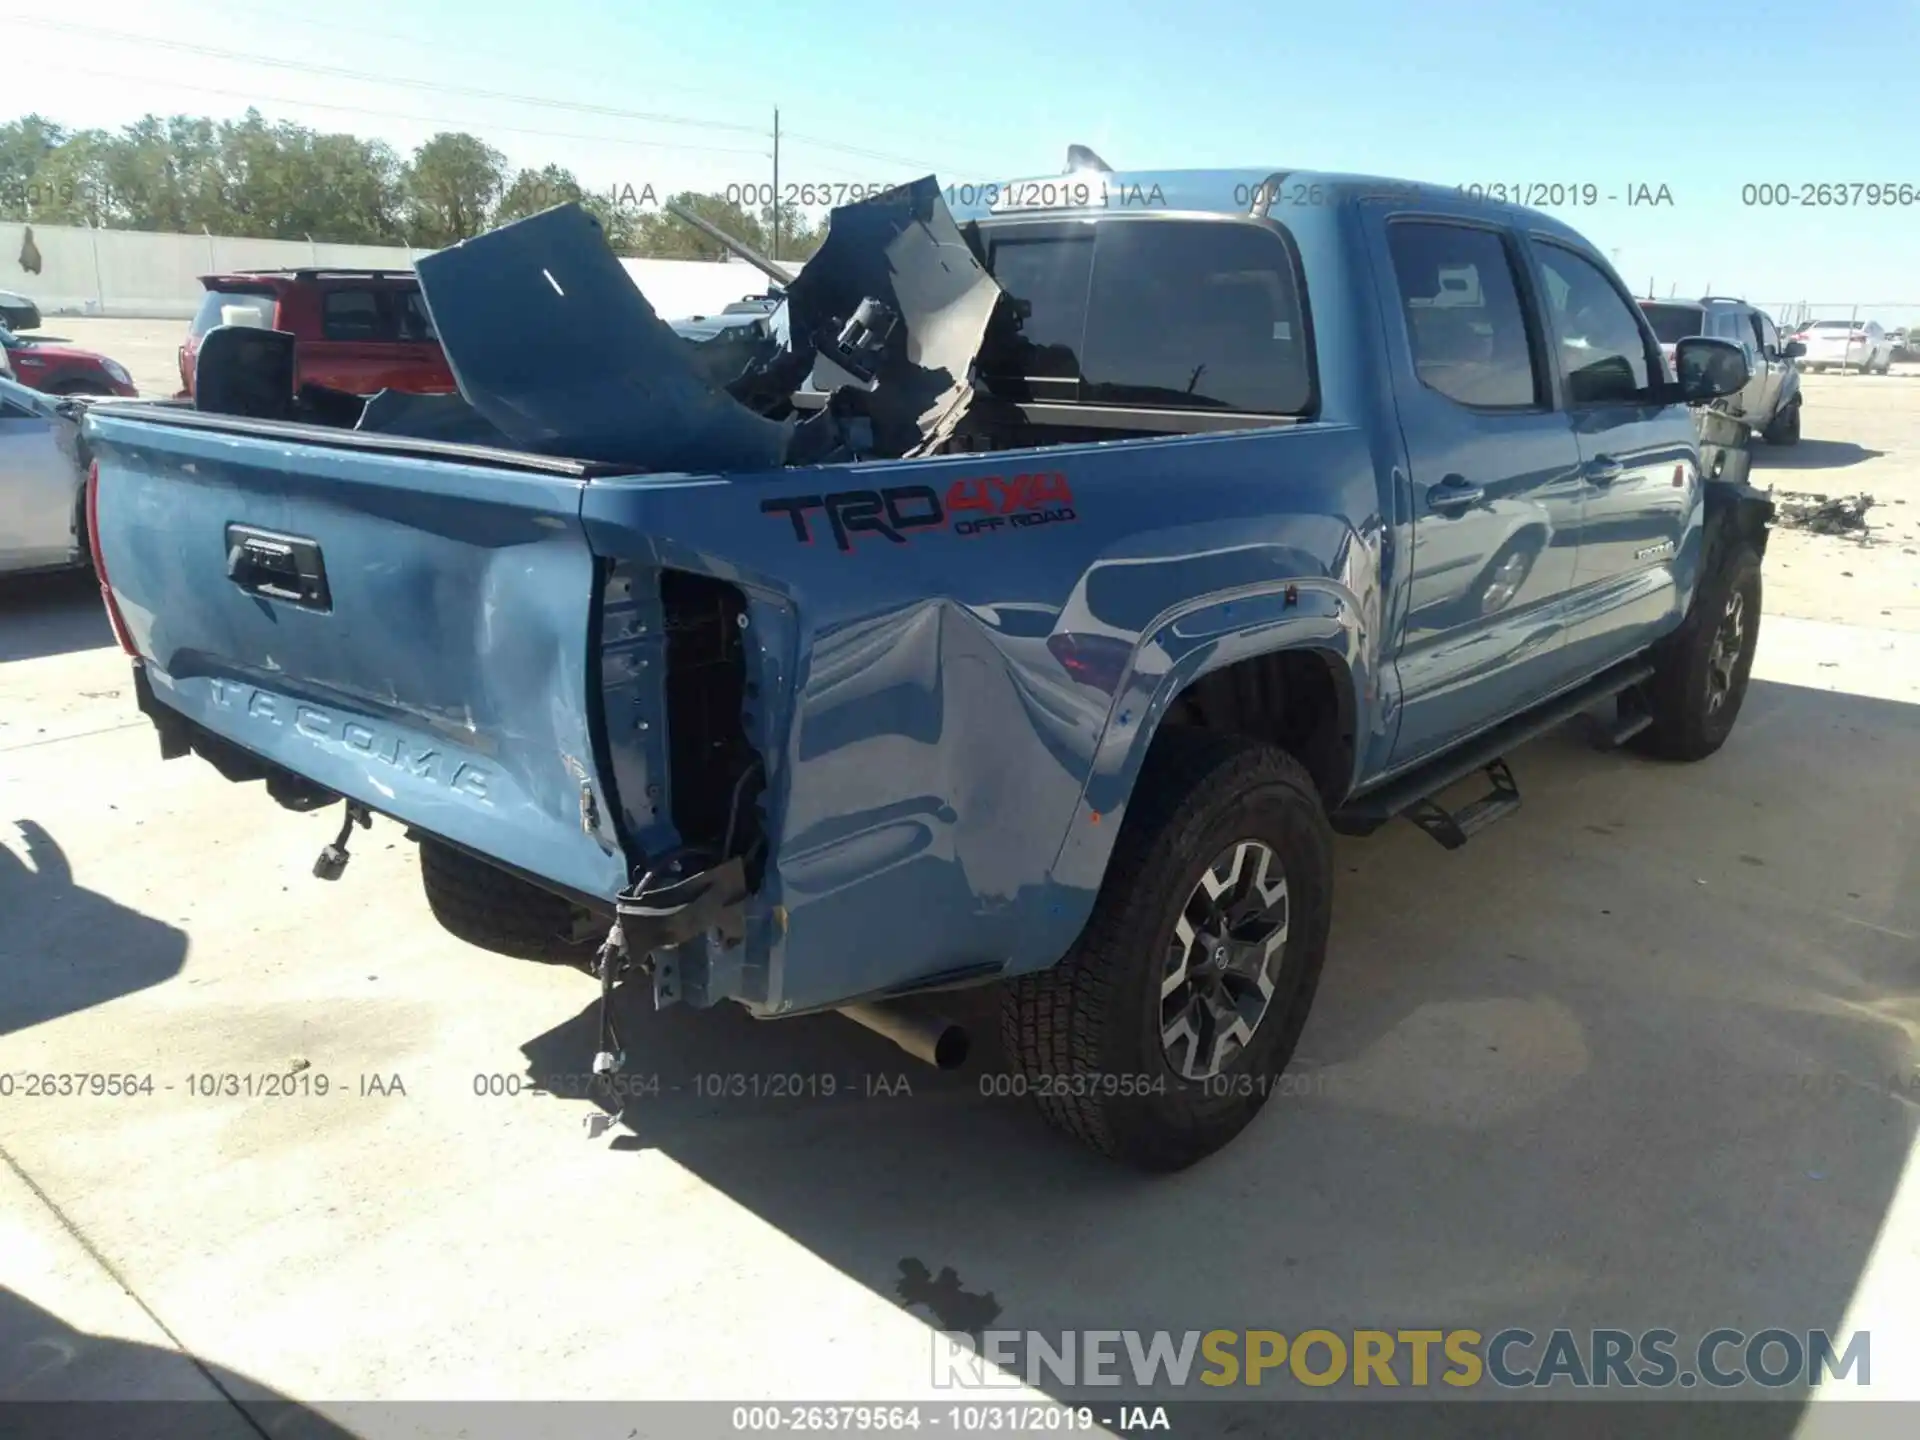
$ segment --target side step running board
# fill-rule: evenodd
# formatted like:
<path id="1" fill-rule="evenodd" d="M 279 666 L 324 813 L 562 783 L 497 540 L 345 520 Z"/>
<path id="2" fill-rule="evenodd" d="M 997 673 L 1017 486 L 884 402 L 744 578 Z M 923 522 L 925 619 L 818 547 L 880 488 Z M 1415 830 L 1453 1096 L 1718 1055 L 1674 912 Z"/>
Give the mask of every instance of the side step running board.
<path id="1" fill-rule="evenodd" d="M 1502 757 L 1520 745 L 1564 723 L 1596 703 L 1621 694 L 1651 677 L 1654 668 L 1644 660 L 1634 660 L 1606 671 L 1536 708 L 1511 718 L 1415 770 L 1354 798 L 1331 817 L 1333 828 L 1346 835 L 1368 835 L 1398 816 L 1406 816 L 1450 848 L 1458 848 L 1472 833 L 1519 808 L 1518 788 Z M 1494 787 L 1488 795 L 1455 815 L 1438 805 L 1431 797 L 1477 771 L 1486 771 Z"/>
<path id="2" fill-rule="evenodd" d="M 1447 849 L 1457 849 L 1465 845 L 1472 835 L 1518 810 L 1521 803 L 1520 791 L 1505 759 L 1497 759 L 1485 768 L 1493 787 L 1487 795 L 1455 812 L 1449 811 L 1430 796 L 1417 800 L 1405 813 L 1406 817 Z"/>

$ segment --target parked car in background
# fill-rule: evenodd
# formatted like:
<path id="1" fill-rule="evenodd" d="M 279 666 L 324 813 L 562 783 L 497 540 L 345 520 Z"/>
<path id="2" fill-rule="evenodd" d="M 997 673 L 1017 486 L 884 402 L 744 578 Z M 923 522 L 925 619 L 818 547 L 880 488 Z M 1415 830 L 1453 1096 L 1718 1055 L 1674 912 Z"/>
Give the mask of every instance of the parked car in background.
<path id="1" fill-rule="evenodd" d="M 1743 301 L 1722 297 L 1704 297 L 1695 301 L 1640 300 L 1641 308 L 1653 328 L 1670 369 L 1678 341 L 1695 336 L 1723 339 L 1739 345 L 1748 361 L 1749 380 L 1742 390 L 1716 407 L 1744 422 L 1771 443 L 1791 445 L 1799 440 L 1802 397 L 1796 360 L 1804 348 L 1797 338 L 1782 336 L 1770 316 Z"/>
<path id="2" fill-rule="evenodd" d="M 301 269 L 284 271 L 249 271 L 199 277 L 205 293 L 178 354 L 183 395 L 193 395 L 193 368 L 202 335 L 218 325 L 250 325 L 289 332 L 296 336 L 296 384 L 314 384 L 366 396 L 385 389 L 424 394 L 452 394 L 456 387 L 413 271 Z"/>
<path id="3" fill-rule="evenodd" d="M 1806 368 L 1816 371 L 1857 369 L 1864 373 L 1887 373 L 1893 361 L 1893 346 L 1889 336 L 1876 321 L 1823 319 L 1810 322 L 1796 336 L 1806 347 L 1804 362 Z"/>
<path id="4" fill-rule="evenodd" d="M 50 396 L 0 378 L 0 575 L 64 568 L 86 563 L 86 531 L 82 500 L 86 463 L 79 425 L 87 400 Z"/>
<path id="5" fill-rule="evenodd" d="M 1891 359 L 1895 363 L 1908 363 L 1920 358 L 1920 351 L 1916 351 L 1915 341 L 1908 328 L 1898 328 L 1888 332 L 1888 341 L 1892 351 Z"/>
<path id="6" fill-rule="evenodd" d="M 7 351 L 11 374 L 22 385 L 48 394 L 135 397 L 138 392 L 128 371 L 112 359 L 81 347 L 44 339 L 19 336 L 9 328 L 0 325 L 0 347 Z"/>
<path id="7" fill-rule="evenodd" d="M 36 329 L 42 324 L 42 318 L 35 302 L 28 297 L 12 292 L 0 291 L 0 324 L 14 331 Z"/>

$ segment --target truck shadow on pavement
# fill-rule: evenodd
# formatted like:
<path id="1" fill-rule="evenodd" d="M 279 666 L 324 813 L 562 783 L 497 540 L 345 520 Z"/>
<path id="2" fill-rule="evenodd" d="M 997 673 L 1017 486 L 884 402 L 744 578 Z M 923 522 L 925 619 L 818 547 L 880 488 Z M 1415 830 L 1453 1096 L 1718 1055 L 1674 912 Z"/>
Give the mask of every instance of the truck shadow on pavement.
<path id="1" fill-rule="evenodd" d="M 82 1436 L 97 1440 L 253 1440 L 264 1434 L 283 1440 L 352 1440 L 349 1431 L 250 1379 L 216 1366 L 203 1367 L 176 1349 L 80 1331 L 6 1287 L 0 1285 L 0 1411 L 8 1440 L 51 1440 Z"/>
<path id="2" fill-rule="evenodd" d="M 163 983 L 180 972 L 189 946 L 186 934 L 178 929 L 75 884 L 64 850 L 35 820 L 15 821 L 26 852 L 25 860 L 13 847 L 0 842 L 0 1037 Z"/>
<path id="3" fill-rule="evenodd" d="M 1803 438 L 1793 446 L 1757 444 L 1752 451 L 1752 470 L 1755 474 L 1766 471 L 1829 470 L 1848 467 L 1881 457 L 1885 452 L 1861 446 L 1853 442 L 1820 440 Z"/>
<path id="4" fill-rule="evenodd" d="M 856 1280 L 940 1328 L 1344 1331 L 1403 1327 L 1569 1329 L 1676 1330 L 1681 1371 L 1708 1330 L 1827 1330 L 1835 1341 L 1908 1159 L 1920 1097 L 1912 997 L 1920 977 L 1920 854 L 1910 840 L 1920 766 L 1920 707 L 1755 681 L 1737 734 L 1716 758 L 1688 767 L 1593 751 L 1577 726 L 1549 735 L 1515 757 L 1526 808 L 1452 854 L 1405 825 L 1336 848 L 1339 888 L 1327 974 L 1287 1083 L 1234 1145 L 1186 1173 L 1156 1179 L 1121 1170 L 1049 1132 L 1007 1088 L 988 991 L 950 997 L 941 1009 L 975 1024 L 976 1052 L 958 1074 L 939 1076 L 837 1015 L 760 1023 L 735 1009 L 654 1012 L 641 985 L 623 991 L 620 1018 L 631 1084 L 611 1146 L 662 1152 Z M 534 1078 L 580 1073 L 596 1045 L 594 1008 L 523 1045 Z M 1720 1392 L 1756 1400 L 1725 1433 L 1786 1436 L 1800 1422 L 1805 1384 Z M 1484 1432 L 1480 1407 L 1413 1407 L 1407 1433 Z M 1736 1413 L 1718 1404 L 1659 1416 L 1661 1433 L 1695 1433 Z M 1302 1387 L 1270 1376 L 1261 1398 L 1301 1398 Z M 1538 1345 L 1514 1351 L 1516 1366 L 1538 1365 Z"/>
<path id="5" fill-rule="evenodd" d="M 88 570 L 0 578 L 0 663 L 35 659 L 116 644 L 97 583 Z"/>

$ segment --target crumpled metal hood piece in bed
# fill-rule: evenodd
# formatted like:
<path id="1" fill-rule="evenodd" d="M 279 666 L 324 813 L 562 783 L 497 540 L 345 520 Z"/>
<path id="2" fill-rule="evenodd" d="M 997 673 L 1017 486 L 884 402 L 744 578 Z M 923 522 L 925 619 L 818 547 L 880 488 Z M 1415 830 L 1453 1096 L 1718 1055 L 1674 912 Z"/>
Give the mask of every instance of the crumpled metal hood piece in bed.
<path id="1" fill-rule="evenodd" d="M 751 470 L 778 467 L 783 461 L 790 426 L 756 415 L 697 374 L 685 341 L 662 322 L 609 248 L 598 223 L 579 205 L 565 205 L 513 223 L 420 259 L 417 268 L 423 294 L 461 394 L 476 412 L 519 448 L 652 470 Z"/>
<path id="2" fill-rule="evenodd" d="M 518 448 L 653 470 L 756 470 L 835 457 L 815 434 L 796 446 L 793 422 L 768 418 L 727 393 L 712 360 L 660 320 L 606 243 L 598 223 L 578 205 L 567 204 L 424 257 L 417 266 L 424 296 L 462 397 L 480 417 Z M 873 420 L 874 453 L 895 457 L 929 452 L 957 426 L 972 395 L 971 372 L 1001 292 L 968 247 L 940 196 L 937 181 L 929 176 L 909 187 L 832 211 L 828 239 L 788 290 L 790 346 L 761 368 L 772 376 L 810 359 L 815 335 L 837 332 L 865 298 L 880 299 L 900 321 L 869 390 L 851 398 Z M 425 418 L 395 409 L 391 417 L 403 430 Z M 779 393 L 768 407 L 784 415 L 787 395 Z M 837 416 L 820 415 L 806 425 L 837 424 Z M 751 395 L 756 387 L 736 378 L 733 389 Z M 371 413 L 362 428 L 384 428 Z"/>

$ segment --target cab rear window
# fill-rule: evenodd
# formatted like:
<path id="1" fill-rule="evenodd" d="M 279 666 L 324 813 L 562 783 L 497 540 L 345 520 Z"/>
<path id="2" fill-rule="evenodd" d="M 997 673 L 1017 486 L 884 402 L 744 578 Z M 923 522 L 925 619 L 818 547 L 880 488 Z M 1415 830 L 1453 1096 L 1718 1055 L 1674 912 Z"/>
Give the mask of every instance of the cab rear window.
<path id="1" fill-rule="evenodd" d="M 1661 344 L 1674 344 L 1683 339 L 1703 335 L 1705 331 L 1705 312 L 1698 306 L 1662 304 L 1643 304 L 1642 308 Z"/>
<path id="2" fill-rule="evenodd" d="M 1090 225 L 1041 222 L 991 226 L 984 235 L 987 268 L 1016 304 L 1018 321 L 989 341 L 981 372 L 996 390 L 1016 398 L 1125 407 L 1199 409 L 1278 415 L 1309 414 L 1314 403 L 1311 354 L 1294 252 L 1282 230 L 1247 222 L 1125 218 Z"/>
<path id="3" fill-rule="evenodd" d="M 190 334 L 196 338 L 219 325 L 249 325 L 261 328 L 274 328 L 276 298 L 272 293 L 229 289 L 208 291 L 204 295 L 190 325 Z"/>

